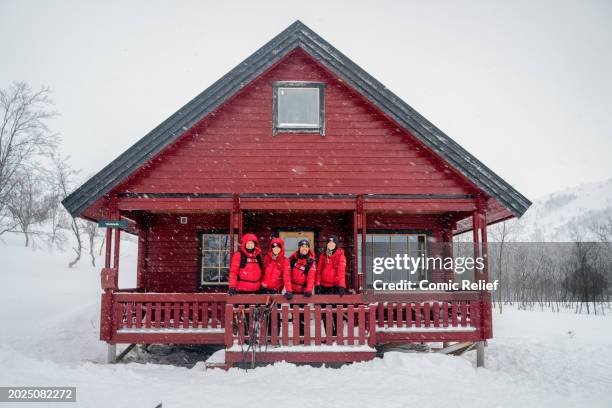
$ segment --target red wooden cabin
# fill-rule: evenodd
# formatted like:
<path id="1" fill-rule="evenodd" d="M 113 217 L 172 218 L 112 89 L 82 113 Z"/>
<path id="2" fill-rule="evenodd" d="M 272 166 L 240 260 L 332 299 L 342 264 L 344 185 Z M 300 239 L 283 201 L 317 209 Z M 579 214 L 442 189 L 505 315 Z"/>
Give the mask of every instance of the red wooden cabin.
<path id="1" fill-rule="evenodd" d="M 279 295 L 270 322 L 281 331 L 261 332 L 261 343 L 270 345 L 254 356 L 259 361 L 289 360 L 298 362 L 353 361 L 374 358 L 376 345 L 387 343 L 482 341 L 492 337 L 492 318 L 488 291 L 428 292 L 381 292 L 372 290 L 372 272 L 365 259 L 374 241 L 399 244 L 416 254 L 434 243 L 450 242 L 455 233 L 473 230 L 475 254 L 486 253 L 486 225 L 522 215 L 531 203 L 498 176 L 358 66 L 298 20 L 172 115 L 64 200 L 70 214 L 94 221 L 122 221 L 122 228 L 107 229 L 105 268 L 102 272 L 101 339 L 111 346 L 121 343 L 225 344 L 228 365 L 243 358 L 244 331 L 235 319 L 263 307 L 263 295 L 226 296 L 229 260 L 244 231 L 256 233 L 265 251 L 272 236 L 282 235 L 290 248 L 299 236 L 308 236 L 322 249 L 329 234 L 337 235 L 348 257 L 347 279 L 352 290 L 350 295 L 297 297 L 289 303 Z M 137 289 L 117 288 L 121 231 L 139 236 Z M 451 274 L 433 270 L 416 277 L 436 282 L 454 278 Z M 321 324 L 323 314 L 335 319 L 342 330 L 335 336 Z M 302 336 L 295 327 L 301 313 L 309 324 Z"/>

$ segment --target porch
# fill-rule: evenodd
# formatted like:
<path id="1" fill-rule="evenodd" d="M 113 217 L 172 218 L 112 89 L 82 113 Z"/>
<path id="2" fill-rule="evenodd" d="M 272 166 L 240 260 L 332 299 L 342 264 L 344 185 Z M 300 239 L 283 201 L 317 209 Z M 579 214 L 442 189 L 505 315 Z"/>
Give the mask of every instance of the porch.
<path id="1" fill-rule="evenodd" d="M 402 294 L 365 293 L 340 297 L 333 295 L 296 296 L 289 302 L 281 295 L 242 295 L 231 297 L 224 294 L 190 293 L 143 293 L 136 291 L 107 291 L 102 296 L 102 316 L 101 339 L 111 344 L 214 344 L 225 346 L 226 365 L 255 361 L 257 363 L 279 361 L 297 362 L 346 362 L 370 360 L 376 356 L 376 347 L 389 343 L 458 342 L 479 342 L 486 339 L 491 322 L 487 320 L 488 295 L 480 292 L 449 292 Z M 300 321 L 304 324 L 300 331 Z"/>
<path id="2" fill-rule="evenodd" d="M 107 229 L 106 265 L 102 272 L 102 301 L 100 338 L 113 347 L 109 359 L 114 359 L 114 344 L 213 344 L 225 347 L 226 363 L 286 361 L 301 363 L 365 361 L 375 357 L 377 348 L 388 343 L 453 342 L 481 342 L 493 336 L 488 291 L 431 292 L 380 292 L 372 290 L 368 266 L 368 235 L 395 228 L 404 231 L 426 231 L 426 243 L 450 242 L 457 221 L 472 216 L 474 231 L 474 256 L 486 253 L 485 206 L 475 198 L 386 196 L 280 197 L 245 197 L 234 195 L 227 198 L 195 197 L 191 199 L 150 197 L 121 197 L 109 204 L 116 220 L 130 220 L 125 230 L 139 236 L 137 279 L 137 289 L 118 289 L 120 238 L 123 229 Z M 347 296 L 314 295 L 310 298 L 296 297 L 289 302 L 282 296 L 247 295 L 227 296 L 227 286 L 210 284 L 202 276 L 206 267 L 200 257 L 197 265 L 193 259 L 202 255 L 202 239 L 194 240 L 202 230 L 227 234 L 227 253 L 231 256 L 243 231 L 253 231 L 261 237 L 292 229 L 314 231 L 314 247 L 321 247 L 322 238 L 331 234 L 339 236 L 347 257 Z M 433 281 L 446 281 L 448 273 L 434 270 L 429 277 Z M 184 279 L 182 269 L 190 272 Z M 486 279 L 486 269 L 480 279 Z"/>

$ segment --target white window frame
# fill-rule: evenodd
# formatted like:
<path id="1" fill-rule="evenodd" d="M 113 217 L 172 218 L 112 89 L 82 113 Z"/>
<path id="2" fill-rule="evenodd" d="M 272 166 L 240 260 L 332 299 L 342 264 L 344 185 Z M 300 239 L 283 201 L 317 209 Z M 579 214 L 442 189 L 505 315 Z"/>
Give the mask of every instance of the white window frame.
<path id="1" fill-rule="evenodd" d="M 325 133 L 325 84 L 319 82 L 297 81 L 280 81 L 272 83 L 273 89 L 273 135 L 280 133 L 318 133 L 323 137 Z M 278 122 L 279 100 L 278 93 L 280 89 L 305 88 L 318 90 L 318 103 L 319 121 L 318 125 L 281 123 Z"/>

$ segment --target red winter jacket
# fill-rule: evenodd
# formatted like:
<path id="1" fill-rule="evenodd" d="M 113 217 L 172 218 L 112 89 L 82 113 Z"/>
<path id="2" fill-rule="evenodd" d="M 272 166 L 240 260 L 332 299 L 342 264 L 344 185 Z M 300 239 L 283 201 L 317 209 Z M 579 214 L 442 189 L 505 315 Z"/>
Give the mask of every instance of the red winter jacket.
<path id="1" fill-rule="evenodd" d="M 284 276 L 289 275 L 289 263 L 284 254 L 284 243 L 282 239 L 278 238 L 273 238 L 270 243 L 270 248 L 264 260 L 264 269 L 265 267 L 262 283 L 263 288 L 280 292 L 282 291 L 284 282 Z M 275 260 L 273 257 L 272 246 L 275 243 L 279 244 L 281 249 Z"/>
<path id="2" fill-rule="evenodd" d="M 289 259 L 289 269 L 284 279 L 285 287 L 286 292 L 291 292 L 300 294 L 304 292 L 313 292 L 316 274 L 316 258 L 312 249 L 310 249 L 308 255 L 303 258 L 299 257 L 299 248 Z M 311 265 L 307 274 L 304 273 L 308 260 L 311 260 Z M 290 264 L 294 264 L 292 269 Z"/>
<path id="3" fill-rule="evenodd" d="M 233 254 L 230 265 L 230 271 L 229 288 L 234 288 L 240 292 L 254 292 L 259 290 L 261 285 L 262 269 L 260 266 L 261 258 L 261 250 L 257 238 L 254 234 L 247 233 L 242 237 L 241 244 L 241 250 Z M 251 253 L 246 250 L 246 243 L 253 240 L 255 244 L 255 250 Z M 243 257 L 243 253 L 246 261 L 242 268 L 241 263 Z"/>
<path id="4" fill-rule="evenodd" d="M 320 255 L 317 272 L 316 281 L 316 286 L 333 287 L 339 287 L 346 288 L 345 280 L 346 264 L 346 258 L 342 250 L 343 249 L 337 249 L 329 258 L 325 253 Z"/>

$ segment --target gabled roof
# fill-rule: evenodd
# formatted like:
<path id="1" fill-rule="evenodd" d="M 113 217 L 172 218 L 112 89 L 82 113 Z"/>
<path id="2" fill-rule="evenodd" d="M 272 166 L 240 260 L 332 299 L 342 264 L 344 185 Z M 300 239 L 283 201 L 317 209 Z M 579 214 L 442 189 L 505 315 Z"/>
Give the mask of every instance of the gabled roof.
<path id="1" fill-rule="evenodd" d="M 242 89 L 286 55 L 297 47 L 301 48 L 422 142 L 426 146 L 441 157 L 488 195 L 495 199 L 516 217 L 522 215 L 532 203 L 492 171 L 351 60 L 298 20 L 292 24 L 146 135 L 61 202 L 74 217 L 80 215 L 84 210 L 106 194 L 207 115 L 215 110 L 237 92 Z"/>

